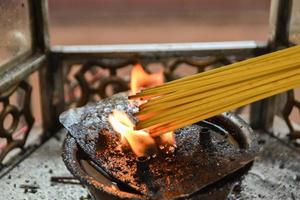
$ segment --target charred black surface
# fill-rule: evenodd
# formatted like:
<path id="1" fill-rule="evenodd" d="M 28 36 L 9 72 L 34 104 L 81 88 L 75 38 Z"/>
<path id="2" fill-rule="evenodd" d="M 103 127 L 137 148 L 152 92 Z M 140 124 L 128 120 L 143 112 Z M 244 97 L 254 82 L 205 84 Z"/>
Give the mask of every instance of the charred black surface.
<path id="1" fill-rule="evenodd" d="M 174 153 L 166 154 L 165 152 L 169 150 L 162 146 L 157 154 L 142 161 L 138 161 L 131 151 L 124 152 L 120 147 L 119 136 L 113 132 L 107 121 L 107 116 L 115 108 L 119 109 L 131 114 L 137 111 L 135 106 L 128 105 L 127 97 L 123 95 L 117 95 L 111 98 L 94 105 L 91 105 L 64 113 L 61 118 L 61 121 L 69 131 L 86 154 L 100 167 L 110 176 L 114 179 L 128 185 L 143 194 L 145 198 L 158 199 L 171 199 L 180 197 L 185 198 L 205 187 L 221 179 L 244 166 L 253 160 L 254 154 L 257 150 L 256 145 L 248 141 L 249 139 L 247 130 L 244 135 L 240 135 L 243 128 L 240 122 L 236 122 L 229 118 L 233 116 L 220 116 L 201 123 L 192 125 L 175 131 L 177 147 Z M 203 129 L 208 134 L 203 136 Z"/>
<path id="2" fill-rule="evenodd" d="M 99 195 L 99 199 L 103 200 L 122 199 L 127 200 L 140 199 L 144 199 L 142 196 L 134 192 L 129 192 L 126 187 L 124 188 L 122 184 L 120 185 L 122 189 L 119 189 L 119 186 L 112 177 L 107 174 L 103 173 L 102 169 L 97 165 L 91 165 L 89 161 L 89 157 L 79 146 L 75 139 L 69 135 L 64 141 L 63 154 L 62 153 L 63 160 L 67 167 L 73 175 L 79 179 L 82 184 L 87 186 L 91 192 L 95 196 Z"/>
<path id="3" fill-rule="evenodd" d="M 115 109 L 123 110 L 130 115 L 138 111 L 136 106 L 129 103 L 126 95 L 121 93 L 105 99 L 97 103 L 89 104 L 83 107 L 69 110 L 61 114 L 60 121 L 74 138 L 76 139 L 76 141 L 89 158 L 93 160 L 97 164 L 102 167 L 106 164 L 103 159 L 99 159 L 97 155 L 97 151 L 101 151 L 101 149 L 110 149 L 114 151 L 108 153 L 107 157 L 112 154 L 116 153 L 121 152 L 121 149 L 114 149 L 118 146 L 119 137 L 112 129 L 108 122 L 108 115 Z M 103 169 L 104 171 L 111 176 L 120 178 L 120 181 L 130 186 L 137 190 L 141 190 L 137 186 L 137 184 L 132 184 L 126 176 L 122 175 L 116 174 L 115 171 L 107 171 L 105 166 Z M 135 162 L 129 160 L 126 162 Z M 117 170 L 117 174 L 118 173 L 121 170 Z M 116 165 L 117 169 L 120 168 Z M 121 156 L 123 154 L 118 154 Z"/>
<path id="4" fill-rule="evenodd" d="M 120 180 L 126 180 L 128 184 L 133 185 L 143 193 L 147 195 L 152 199 L 170 199 L 178 197 L 188 196 L 233 172 L 242 167 L 253 159 L 253 154 L 241 149 L 230 143 L 227 137 L 208 128 L 198 125 L 192 125 L 175 131 L 176 136 L 177 148 L 173 154 L 165 154 L 165 149 L 161 149 L 161 152 L 145 161 L 144 162 L 136 161 L 135 155 L 130 152 L 125 154 L 119 150 L 117 143 L 97 152 L 98 163 L 102 163 L 102 167 L 107 171 L 109 171 Z M 210 146 L 205 145 L 201 145 L 199 134 L 204 128 L 210 136 Z"/>

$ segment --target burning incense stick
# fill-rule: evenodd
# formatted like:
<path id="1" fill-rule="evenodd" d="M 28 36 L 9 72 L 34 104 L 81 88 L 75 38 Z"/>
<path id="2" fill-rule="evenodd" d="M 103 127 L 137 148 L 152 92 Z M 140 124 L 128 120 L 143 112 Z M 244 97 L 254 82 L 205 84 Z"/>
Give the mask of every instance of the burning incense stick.
<path id="1" fill-rule="evenodd" d="M 183 127 L 226 111 L 234 109 L 271 96 L 291 89 L 300 85 L 300 46 L 296 46 L 290 48 L 243 61 L 219 68 L 170 82 L 163 85 L 147 89 L 129 98 L 139 98 L 148 101 L 140 106 L 140 112 L 136 114 L 139 121 L 136 127 L 138 129 L 148 129 L 153 137 L 171 130 Z"/>

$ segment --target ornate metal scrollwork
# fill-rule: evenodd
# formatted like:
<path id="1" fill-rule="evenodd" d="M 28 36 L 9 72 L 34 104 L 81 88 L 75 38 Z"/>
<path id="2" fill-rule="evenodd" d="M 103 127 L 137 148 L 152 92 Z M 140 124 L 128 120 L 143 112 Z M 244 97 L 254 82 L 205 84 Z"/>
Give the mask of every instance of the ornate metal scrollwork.
<path id="1" fill-rule="evenodd" d="M 117 74 L 117 70 L 123 68 L 128 67 L 136 62 L 131 60 L 127 61 L 109 65 L 107 63 L 100 61 L 89 61 L 83 64 L 79 70 L 74 76 L 77 83 L 73 83 L 69 80 L 67 80 L 67 89 L 66 91 L 68 96 L 69 102 L 67 102 L 67 105 L 70 105 L 75 102 L 76 106 L 81 106 L 92 100 L 96 95 L 101 99 L 106 97 L 110 95 L 108 89 L 111 85 L 112 93 L 116 93 L 129 90 L 128 80 L 123 79 L 125 78 Z M 75 97 L 76 89 L 80 91 L 81 94 L 76 98 Z M 86 74 L 90 71 L 91 77 L 87 77 Z M 106 71 L 108 73 L 101 73 L 101 69 Z M 72 65 L 69 67 L 72 68 Z"/>
<path id="2" fill-rule="evenodd" d="M 91 60 L 79 65 L 73 64 L 66 66 L 64 77 L 65 77 L 65 98 L 67 107 L 74 106 L 81 106 L 90 101 L 101 99 L 116 93 L 129 90 L 130 68 L 134 63 L 141 63 L 146 71 L 151 71 L 149 66 L 153 66 L 157 63 L 162 66 L 163 73 L 167 82 L 182 77 L 175 71 L 182 66 L 184 71 L 189 67 L 194 69 L 194 73 L 202 72 L 211 68 L 216 68 L 216 67 L 232 63 L 233 61 L 226 57 L 217 57 L 213 56 L 211 57 L 190 57 L 188 58 L 184 57 L 163 59 L 161 60 L 143 60 L 129 59 L 125 60 L 119 59 L 109 59 Z M 71 71 L 76 67 L 78 68 L 75 73 Z M 91 76 L 87 76 L 88 73 Z"/>
<path id="3" fill-rule="evenodd" d="M 13 149 L 18 147 L 23 149 L 29 133 L 33 125 L 34 121 L 30 108 L 31 96 L 32 87 L 25 81 L 21 81 L 18 85 L 12 88 L 4 93 L 0 95 L 0 103 L 2 104 L 2 108 L 0 112 L 0 137 L 2 140 L 6 140 L 6 144 L 2 145 L 1 147 L 0 162 L 2 162 L 6 155 Z M 24 93 L 23 97 L 23 101 L 21 102 L 21 106 L 14 105 L 11 100 L 11 96 L 16 93 L 21 91 Z M 22 137 L 14 137 L 16 132 L 20 131 L 21 128 Z M 11 115 L 11 121 L 9 125 L 5 124 L 6 119 Z M 22 127 L 19 127 L 21 120 L 26 125 Z"/>
<path id="4" fill-rule="evenodd" d="M 197 68 L 197 73 L 205 71 L 205 68 L 209 66 L 215 66 L 218 64 L 224 65 L 232 63 L 231 62 L 231 61 L 225 57 L 206 57 L 204 58 L 197 59 L 189 58 L 181 58 L 177 59 L 169 66 L 170 70 L 170 71 L 174 71 L 179 65 L 183 63 L 194 67 Z"/>
<path id="5" fill-rule="evenodd" d="M 300 138 L 300 132 L 299 130 L 295 130 L 289 117 L 290 117 L 291 114 L 294 107 L 296 107 L 299 112 L 300 112 L 300 101 L 296 100 L 295 95 L 295 94 L 294 90 L 289 90 L 291 91 L 286 92 L 286 101 L 281 113 L 283 118 L 283 119 L 288 127 L 289 131 L 289 135 L 291 139 L 295 139 Z"/>

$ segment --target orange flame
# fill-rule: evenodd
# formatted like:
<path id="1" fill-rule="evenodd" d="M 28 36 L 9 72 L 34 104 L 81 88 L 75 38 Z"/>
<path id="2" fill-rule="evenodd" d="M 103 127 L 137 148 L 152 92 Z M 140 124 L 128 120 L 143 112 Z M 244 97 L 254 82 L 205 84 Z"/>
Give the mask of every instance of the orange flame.
<path id="1" fill-rule="evenodd" d="M 110 115 L 109 116 L 109 121 L 115 131 L 119 133 L 121 136 L 121 141 L 123 145 L 125 143 L 125 138 L 126 140 L 137 157 L 140 157 L 147 156 L 155 152 L 156 150 L 155 140 L 151 137 L 149 133 L 146 132 L 141 130 L 139 131 L 134 130 L 134 125 L 128 117 L 125 112 L 117 110 L 114 110 L 112 114 Z"/>
<path id="2" fill-rule="evenodd" d="M 141 157 L 148 156 L 155 153 L 158 150 L 157 146 L 171 147 L 175 147 L 175 138 L 173 132 L 169 132 L 161 135 L 154 139 L 149 133 L 144 130 L 134 130 L 134 123 L 130 119 L 128 115 L 123 111 L 118 110 L 114 110 L 112 114 L 110 114 L 108 119 L 110 124 L 116 132 L 120 134 L 121 138 L 121 142 L 123 146 L 129 146 L 137 157 Z M 134 94 L 142 88 L 160 85 L 163 83 L 163 72 L 161 71 L 157 73 L 151 74 L 146 73 L 140 64 L 135 64 L 132 70 L 131 75 L 131 92 Z"/>
<path id="3" fill-rule="evenodd" d="M 148 132 L 141 130 L 134 130 L 134 125 L 125 112 L 117 110 L 113 110 L 113 113 L 109 115 L 108 119 L 114 130 L 121 135 L 121 142 L 123 146 L 128 144 L 137 157 L 141 157 L 148 156 L 157 152 L 157 146 L 162 145 L 166 147 L 171 146 L 175 146 L 175 138 L 173 132 L 169 132 L 161 135 L 157 138 L 159 142 L 157 145 L 155 140 Z"/>
<path id="4" fill-rule="evenodd" d="M 163 71 L 160 71 L 156 73 L 150 74 L 144 71 L 143 67 L 139 64 L 135 64 L 131 72 L 131 84 L 130 82 L 131 90 L 132 94 L 136 94 L 140 89 L 160 85 L 164 82 L 163 77 Z"/>
<path id="5" fill-rule="evenodd" d="M 173 131 L 169 132 L 163 134 L 159 136 L 160 138 L 160 142 L 165 145 L 170 146 L 174 146 L 175 144 L 175 137 Z"/>

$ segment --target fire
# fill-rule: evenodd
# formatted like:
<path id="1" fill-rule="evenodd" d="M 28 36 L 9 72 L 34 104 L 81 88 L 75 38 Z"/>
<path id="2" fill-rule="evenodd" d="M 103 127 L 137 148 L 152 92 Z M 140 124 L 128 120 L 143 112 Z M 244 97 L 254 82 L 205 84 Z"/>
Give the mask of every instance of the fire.
<path id="1" fill-rule="evenodd" d="M 121 141 L 122 145 L 130 147 L 137 157 L 142 157 L 151 155 L 157 152 L 157 146 L 165 148 L 166 147 L 175 146 L 175 138 L 173 132 L 165 133 L 158 137 L 154 139 L 148 132 L 141 130 L 134 130 L 134 125 L 125 112 L 117 110 L 113 110 L 113 112 L 108 119 L 114 130 L 121 135 Z"/>
<path id="2" fill-rule="evenodd" d="M 150 74 L 146 73 L 140 64 L 135 64 L 134 67 L 131 72 L 131 84 L 130 82 L 131 92 L 134 94 L 136 94 L 140 89 L 160 85 L 164 82 L 163 77 L 163 71 L 160 71 L 156 73 Z"/>
<path id="3" fill-rule="evenodd" d="M 115 131 L 119 133 L 121 136 L 121 141 L 124 146 L 127 142 L 137 157 L 141 157 L 149 155 L 155 152 L 156 152 L 156 147 L 155 140 L 151 137 L 149 133 L 146 132 L 141 130 L 139 131 L 134 130 L 134 125 L 128 117 L 125 112 L 117 110 L 114 110 L 112 114 L 110 115 L 109 116 L 109 121 Z"/>
<path id="4" fill-rule="evenodd" d="M 112 127 L 116 132 L 120 134 L 122 146 L 126 146 L 131 148 L 131 149 L 137 157 L 142 157 L 151 155 L 157 152 L 158 149 L 165 149 L 165 147 L 172 147 L 173 150 L 175 146 L 175 137 L 173 132 L 164 133 L 158 137 L 154 138 L 145 130 L 134 130 L 134 123 L 131 121 L 129 116 L 123 111 L 118 110 L 114 110 L 112 114 L 110 114 L 108 120 Z M 131 92 L 135 94 L 137 92 L 142 88 L 155 86 L 159 85 L 163 83 L 163 71 L 153 74 L 149 74 L 145 72 L 140 64 L 136 64 L 132 70 L 131 75 Z"/>
<path id="5" fill-rule="evenodd" d="M 159 137 L 161 145 L 168 146 L 175 146 L 175 137 L 173 131 L 169 132 L 168 132 L 161 135 Z"/>

